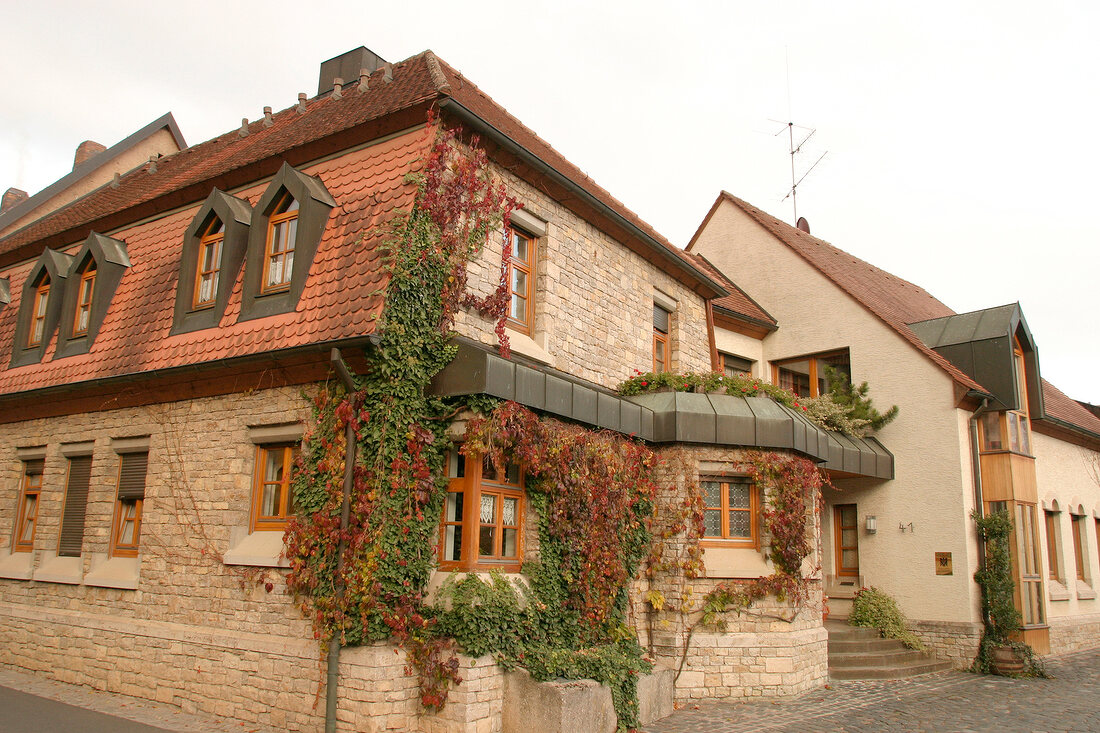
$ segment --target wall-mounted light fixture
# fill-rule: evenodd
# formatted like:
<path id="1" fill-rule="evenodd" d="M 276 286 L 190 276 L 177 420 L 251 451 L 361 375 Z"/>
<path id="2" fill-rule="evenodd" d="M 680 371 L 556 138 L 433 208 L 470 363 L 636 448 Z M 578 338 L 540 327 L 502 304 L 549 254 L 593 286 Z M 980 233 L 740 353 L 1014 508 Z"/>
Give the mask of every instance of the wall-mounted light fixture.
<path id="1" fill-rule="evenodd" d="M 877 532 L 877 517 L 874 515 L 867 515 L 865 518 L 865 526 L 867 534 L 873 534 Z"/>

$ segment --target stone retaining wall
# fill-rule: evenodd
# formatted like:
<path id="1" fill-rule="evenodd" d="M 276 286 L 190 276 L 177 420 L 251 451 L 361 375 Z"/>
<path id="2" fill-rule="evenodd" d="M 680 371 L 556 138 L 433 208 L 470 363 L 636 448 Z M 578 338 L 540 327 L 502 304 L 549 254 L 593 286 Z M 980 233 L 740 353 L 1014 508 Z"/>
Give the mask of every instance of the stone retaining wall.
<path id="1" fill-rule="evenodd" d="M 1090 614 L 1086 615 L 1063 617 L 1053 617 L 1049 619 L 1050 631 L 1050 645 L 1052 654 L 1064 654 L 1100 646 L 1100 614 Z"/>
<path id="2" fill-rule="evenodd" d="M 982 632 L 982 625 L 978 623 L 931 621 L 909 621 L 909 628 L 925 645 L 936 658 L 951 662 L 956 669 L 968 669 L 977 654 Z"/>

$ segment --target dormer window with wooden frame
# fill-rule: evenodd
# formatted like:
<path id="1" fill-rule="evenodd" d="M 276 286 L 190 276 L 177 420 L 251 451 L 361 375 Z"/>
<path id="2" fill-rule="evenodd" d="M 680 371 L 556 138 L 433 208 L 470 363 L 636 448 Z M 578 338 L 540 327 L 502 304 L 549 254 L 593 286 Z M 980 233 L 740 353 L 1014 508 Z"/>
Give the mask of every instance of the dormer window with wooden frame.
<path id="1" fill-rule="evenodd" d="M 455 451 L 448 458 L 449 486 L 440 528 L 439 566 L 441 570 L 482 570 L 497 568 L 509 571 L 518 571 L 523 557 L 523 529 L 525 513 L 525 493 L 523 473 L 517 464 L 508 464 L 499 472 L 488 458 L 466 457 Z"/>
<path id="2" fill-rule="evenodd" d="M 289 288 L 293 267 L 299 205 L 289 192 L 284 192 L 268 221 L 268 229 L 264 260 L 264 275 L 260 290 L 265 293 L 278 291 Z"/>
<path id="3" fill-rule="evenodd" d="M 772 362 L 772 383 L 799 396 L 807 398 L 818 397 L 829 392 L 832 385 L 828 375 L 830 371 L 835 371 L 851 381 L 851 369 L 848 349 L 828 352 Z"/>
<path id="4" fill-rule="evenodd" d="M 77 293 L 76 311 L 72 331 L 74 337 L 87 335 L 90 322 L 97 267 L 94 259 L 89 258 L 80 273 L 80 278 Z"/>
<path id="5" fill-rule="evenodd" d="M 103 322 L 115 292 L 130 263 L 125 242 L 92 232 L 73 260 L 74 264 L 71 277 L 72 283 L 66 287 L 62 309 L 63 316 L 59 331 L 58 346 L 54 359 L 85 353 L 89 351 Z"/>
<path id="6" fill-rule="evenodd" d="M 534 288 L 537 242 L 536 238 L 518 229 L 510 228 L 507 235 L 510 239 L 511 247 L 511 254 L 508 260 L 506 277 L 510 295 L 510 303 L 508 321 L 511 326 L 530 335 L 533 326 L 534 316 Z"/>
<path id="7" fill-rule="evenodd" d="M 253 208 L 245 201 L 214 188 L 194 216 L 184 236 L 173 317 L 172 335 L 217 327 L 225 310 L 248 246 Z"/>
<path id="8" fill-rule="evenodd" d="M 248 320 L 293 311 L 297 304 L 335 202 L 319 178 L 307 175 L 284 163 L 255 206 L 246 255 L 240 320 Z"/>
<path id="9" fill-rule="evenodd" d="M 1019 340 L 1013 338 L 1013 366 L 1014 392 L 1017 408 L 996 412 L 989 412 L 982 414 L 979 420 L 982 452 L 995 452 L 1006 451 L 1027 456 L 1031 455 L 1029 404 L 1026 364 L 1024 353 Z"/>
<path id="10" fill-rule="evenodd" d="M 31 313 L 31 321 L 26 346 L 31 347 L 40 346 L 44 341 L 51 282 L 48 273 L 43 273 L 38 280 L 34 288 L 34 298 Z"/>
<path id="11" fill-rule="evenodd" d="M 218 216 L 212 216 L 200 239 L 192 304 L 194 310 L 213 307 L 215 304 L 221 265 L 225 226 Z"/>
<path id="12" fill-rule="evenodd" d="M 51 339 L 61 320 L 68 276 L 73 269 L 74 257 L 46 248 L 28 274 L 22 285 L 19 310 L 17 315 L 10 366 L 17 367 L 40 362 Z M 70 319 L 65 330 L 73 323 Z"/>

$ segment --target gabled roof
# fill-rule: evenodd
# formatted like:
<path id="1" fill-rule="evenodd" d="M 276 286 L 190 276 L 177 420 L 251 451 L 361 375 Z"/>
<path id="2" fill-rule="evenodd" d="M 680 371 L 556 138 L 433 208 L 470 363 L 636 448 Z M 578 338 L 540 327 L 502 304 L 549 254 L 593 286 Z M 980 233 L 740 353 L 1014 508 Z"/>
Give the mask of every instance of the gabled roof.
<path id="1" fill-rule="evenodd" d="M 713 306 L 740 320 L 763 328 L 769 331 L 774 331 L 778 326 L 777 321 L 754 300 L 731 280 L 727 277 L 703 256 L 695 253 L 688 253 L 699 265 L 706 272 L 728 291 L 729 295 L 717 298 L 712 301 Z"/>
<path id="2" fill-rule="evenodd" d="M 728 202 L 742 211 L 892 329 L 946 372 L 962 388 L 986 394 L 986 390 L 974 380 L 929 347 L 908 327 L 908 323 L 953 315 L 953 311 L 921 288 L 857 258 L 770 215 L 723 190 L 688 246 L 689 252 L 710 217 L 721 203 Z"/>
<path id="3" fill-rule="evenodd" d="M 931 322 L 917 327 L 937 331 L 926 335 L 953 341 L 954 337 L 945 333 L 948 323 L 975 333 L 984 333 L 983 327 L 1006 327 L 1019 313 L 1018 303 L 990 310 L 986 321 L 964 314 L 957 314 L 922 288 L 876 267 L 778 219 L 723 190 L 687 247 L 689 251 L 709 219 L 721 203 L 728 202 L 741 210 L 874 315 L 889 326 L 939 366 L 962 387 L 989 396 L 988 390 L 926 344 L 910 326 L 919 322 Z M 1042 379 L 1043 415 L 1036 419 L 1049 419 L 1078 432 L 1085 431 L 1093 440 L 1100 439 L 1100 418 Z"/>
<path id="4" fill-rule="evenodd" d="M 148 165 L 121 178 L 118 188 L 106 186 L 0 241 L 0 266 L 37 255 L 42 246 L 65 246 L 84 238 L 92 228 L 105 231 L 176 206 L 202 201 L 209 193 L 211 183 L 224 191 L 274 173 L 284 159 L 295 166 L 348 147 L 354 130 L 363 141 L 424 122 L 428 106 L 436 106 L 469 126 L 480 125 L 510 141 L 543 168 L 538 171 L 528 164 L 513 167 L 515 172 L 545 191 L 551 184 L 570 189 L 573 195 L 557 197 L 584 217 L 596 222 L 627 246 L 655 262 L 707 298 L 726 293 L 689 258 L 463 76 L 428 50 L 392 66 L 389 82 L 384 81 L 387 71 L 381 68 L 370 77 L 368 91 L 360 95 L 357 84 L 346 86 L 340 99 L 328 94 L 305 101 L 303 113 L 295 106 L 274 114 L 270 126 L 262 119 L 248 124 L 246 137 L 236 130 L 157 161 L 152 174 Z"/>
<path id="5" fill-rule="evenodd" d="M 432 106 L 462 123 L 471 120 L 497 137 L 487 148 L 502 165 L 576 209 L 631 249 L 642 253 L 707 298 L 726 294 L 724 289 L 678 248 L 674 247 L 459 74 L 427 51 L 400 63 L 377 69 L 363 93 L 355 83 L 344 87 L 340 96 L 325 94 L 146 165 L 0 240 L 0 269 L 5 268 L 13 294 L 20 291 L 34 259 L 46 249 L 70 248 L 94 231 L 125 241 L 132 265 L 113 298 L 96 341 L 88 353 L 54 359 L 56 344 L 49 343 L 39 363 L 0 372 L 0 396 L 264 354 L 369 336 L 381 312 L 387 278 L 381 259 L 381 237 L 396 211 L 411 209 L 416 187 L 406 176 L 419 168 L 432 142 L 422 128 Z M 215 187 L 256 204 L 270 177 L 286 162 L 320 179 L 336 201 L 295 312 L 238 322 L 243 290 L 239 273 L 219 327 L 171 335 L 174 295 L 183 237 L 198 208 Z M 0 310 L 0 363 L 7 363 L 20 304 L 15 302 Z M 519 152 L 504 149 L 505 138 L 522 148 Z"/>
<path id="6" fill-rule="evenodd" d="M 0 232 L 12 224 L 22 219 L 58 194 L 69 188 L 89 174 L 109 164 L 162 129 L 167 130 L 171 135 L 179 149 L 185 149 L 187 145 L 173 115 L 169 112 L 128 136 L 117 144 L 90 157 L 78 165 L 68 174 L 0 215 Z"/>

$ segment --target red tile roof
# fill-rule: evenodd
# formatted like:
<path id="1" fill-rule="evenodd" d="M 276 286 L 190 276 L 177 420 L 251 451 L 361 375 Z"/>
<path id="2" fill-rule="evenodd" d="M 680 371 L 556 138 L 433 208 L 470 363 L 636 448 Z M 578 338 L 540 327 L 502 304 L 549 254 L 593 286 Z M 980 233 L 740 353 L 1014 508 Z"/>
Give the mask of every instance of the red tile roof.
<path id="1" fill-rule="evenodd" d="M 461 75 L 427 51 L 392 66 L 391 82 L 384 81 L 385 70 L 375 71 L 364 94 L 355 83 L 344 88 L 341 98 L 325 95 L 248 125 L 244 137 L 237 129 L 140 168 L 0 240 L 0 266 L 11 281 L 12 302 L 0 311 L 0 395 L 249 355 L 371 334 L 382 307 L 385 276 L 378 262 L 378 230 L 397 210 L 411 208 L 415 191 L 405 178 L 427 151 L 428 140 L 422 132 L 400 133 L 424 122 L 428 108 L 438 104 L 445 112 L 450 98 L 522 146 L 598 204 L 583 211 L 603 215 L 624 244 L 640 251 L 709 297 L 724 292 L 692 259 L 667 241 Z M 295 312 L 237 323 L 242 291 L 239 277 L 219 328 L 172 336 L 172 297 L 184 231 L 204 199 L 215 186 L 255 203 L 264 188 L 254 183 L 272 175 L 284 160 L 322 179 L 339 205 L 332 213 Z M 133 265 L 124 276 L 90 352 L 52 361 L 55 345 L 48 346 L 41 363 L 8 370 L 21 289 L 33 262 L 47 246 L 60 250 L 78 244 L 93 230 L 124 240 Z M 353 153 L 341 152 L 389 134 L 399 136 Z M 546 173 L 526 171 L 537 186 Z M 362 243 L 356 241 L 363 232 L 371 232 Z"/>
<path id="2" fill-rule="evenodd" d="M 857 258 L 770 215 L 723 190 L 719 197 L 736 206 L 881 320 L 892 328 L 951 376 L 957 383 L 966 388 L 986 392 L 984 388 L 946 359 L 925 345 L 906 325 L 910 323 L 955 314 L 952 310 L 921 288 Z"/>
<path id="3" fill-rule="evenodd" d="M 924 344 L 906 324 L 953 315 L 954 311 L 920 287 L 886 272 L 776 218 L 723 190 L 717 201 L 725 200 L 736 206 L 903 337 L 942 368 L 959 384 L 969 389 L 986 390 L 952 363 Z M 1044 379 L 1043 390 L 1045 415 L 1068 423 L 1100 436 L 1100 418 L 1064 394 Z"/>
<path id="4" fill-rule="evenodd" d="M 149 222 L 137 224 L 113 235 L 125 241 L 132 264 L 119 285 L 91 350 L 86 354 L 52 360 L 56 342 L 47 347 L 42 363 L 0 370 L 0 395 L 177 367 L 365 336 L 373 333 L 382 305 L 387 279 L 379 251 L 385 225 L 399 209 L 411 210 L 416 188 L 405 177 L 417 169 L 431 142 L 423 131 L 415 131 L 304 169 L 321 178 L 337 202 L 317 251 L 298 306 L 294 312 L 240 322 L 236 318 L 241 306 L 241 269 L 220 327 L 172 336 L 173 296 L 184 233 L 199 208 L 199 204 Z M 11 271 L 12 301 L 0 314 L 0 363 L 6 365 L 10 358 L 19 296 L 33 263 L 24 263 Z M 236 195 L 255 205 L 266 185 L 256 185 Z"/>
<path id="5" fill-rule="evenodd" d="M 703 270 L 729 291 L 729 295 L 714 299 L 712 305 L 726 310 L 751 322 L 765 325 L 773 330 L 777 327 L 777 321 L 739 287 L 728 278 L 702 255 L 691 253 L 686 253 L 696 261 Z"/>

